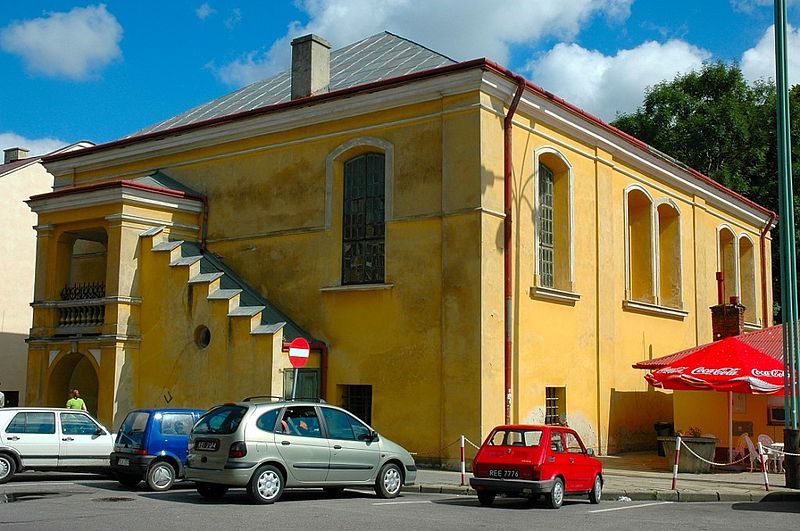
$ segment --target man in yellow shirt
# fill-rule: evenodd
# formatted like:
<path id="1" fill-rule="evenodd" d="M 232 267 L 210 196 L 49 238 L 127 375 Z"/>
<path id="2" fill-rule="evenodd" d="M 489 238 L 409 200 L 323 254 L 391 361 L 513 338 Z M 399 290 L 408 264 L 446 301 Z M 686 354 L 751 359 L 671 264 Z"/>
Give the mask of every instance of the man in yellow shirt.
<path id="1" fill-rule="evenodd" d="M 78 389 L 73 389 L 71 392 L 71 397 L 66 403 L 66 408 L 86 411 L 87 409 L 84 400 L 80 397 L 80 393 Z"/>

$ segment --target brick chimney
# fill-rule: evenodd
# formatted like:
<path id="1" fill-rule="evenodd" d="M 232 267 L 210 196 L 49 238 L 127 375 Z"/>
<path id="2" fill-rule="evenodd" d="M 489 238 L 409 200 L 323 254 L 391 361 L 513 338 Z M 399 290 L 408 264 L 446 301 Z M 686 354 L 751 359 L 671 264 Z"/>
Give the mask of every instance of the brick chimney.
<path id="1" fill-rule="evenodd" d="M 19 147 L 13 147 L 15 148 L 4 149 L 4 164 L 10 163 L 19 160 L 27 158 L 29 150 Z"/>
<path id="2" fill-rule="evenodd" d="M 330 80 L 330 43 L 316 35 L 311 34 L 294 39 L 291 43 L 292 47 L 291 92 L 291 100 L 328 92 Z"/>
<path id="3" fill-rule="evenodd" d="M 739 297 L 730 297 L 730 303 L 726 304 L 720 304 L 710 307 L 712 315 L 712 329 L 714 342 L 728 337 L 740 335 L 744 333 L 744 319 L 745 307 L 739 303 Z"/>

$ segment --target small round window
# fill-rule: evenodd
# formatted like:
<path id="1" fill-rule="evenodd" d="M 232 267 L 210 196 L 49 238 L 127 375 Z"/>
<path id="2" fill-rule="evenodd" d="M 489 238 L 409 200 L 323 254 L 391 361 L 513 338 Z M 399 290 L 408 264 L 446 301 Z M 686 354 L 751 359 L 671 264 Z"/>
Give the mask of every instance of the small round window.
<path id="1" fill-rule="evenodd" d="M 196 329 L 194 333 L 194 339 L 197 346 L 202 349 L 207 348 L 211 341 L 211 333 L 209 329 L 203 325 L 199 325 Z"/>

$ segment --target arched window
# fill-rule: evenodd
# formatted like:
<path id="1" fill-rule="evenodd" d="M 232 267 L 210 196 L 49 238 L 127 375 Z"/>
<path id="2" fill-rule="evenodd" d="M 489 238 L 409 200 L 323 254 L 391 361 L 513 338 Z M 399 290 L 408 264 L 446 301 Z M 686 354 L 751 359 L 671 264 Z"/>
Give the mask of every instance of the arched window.
<path id="1" fill-rule="evenodd" d="M 738 296 L 739 291 L 737 286 L 738 278 L 738 267 L 736 254 L 736 238 L 732 230 L 725 225 L 718 230 L 718 251 L 719 271 L 723 273 L 724 287 L 724 302 L 728 302 L 732 296 Z"/>
<path id="2" fill-rule="evenodd" d="M 571 168 L 565 158 L 550 148 L 546 148 L 537 152 L 536 160 L 537 164 L 535 222 L 536 232 L 536 287 L 548 288 L 568 292 L 573 291 L 571 190 Z"/>
<path id="3" fill-rule="evenodd" d="M 753 242 L 748 237 L 743 235 L 739 239 L 739 273 L 740 295 L 740 302 L 745 308 L 745 321 L 751 323 L 756 323 L 757 319 L 756 304 L 756 286 L 755 255 Z"/>
<path id="4" fill-rule="evenodd" d="M 681 256 L 680 215 L 676 206 L 670 202 L 663 202 L 656 208 L 658 227 L 658 249 L 659 265 L 658 272 L 659 282 L 658 299 L 660 305 L 673 308 L 682 308 Z"/>
<path id="5" fill-rule="evenodd" d="M 344 162 L 344 175 L 342 243 L 342 285 L 384 283 L 385 240 L 385 158 L 383 153 L 363 153 Z"/>
<path id="6" fill-rule="evenodd" d="M 646 192 L 638 188 L 630 188 L 626 196 L 627 219 L 628 275 L 628 299 L 641 302 L 655 303 L 654 269 L 653 264 L 653 233 L 652 200 Z"/>

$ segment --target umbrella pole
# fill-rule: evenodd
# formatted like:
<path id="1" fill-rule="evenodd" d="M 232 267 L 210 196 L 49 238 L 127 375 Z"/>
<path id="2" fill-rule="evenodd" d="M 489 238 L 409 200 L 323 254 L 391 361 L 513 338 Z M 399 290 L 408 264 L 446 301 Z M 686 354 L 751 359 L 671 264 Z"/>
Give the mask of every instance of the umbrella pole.
<path id="1" fill-rule="evenodd" d="M 729 462 L 733 461 L 733 401 L 733 394 L 730 390 L 727 394 L 728 394 L 728 415 L 729 437 L 729 442 L 728 446 L 729 452 Z"/>

